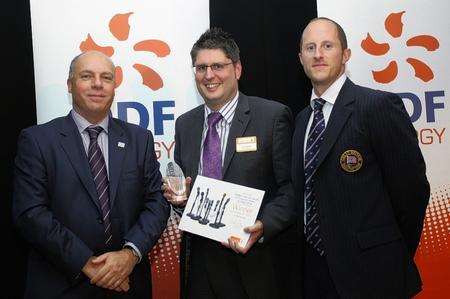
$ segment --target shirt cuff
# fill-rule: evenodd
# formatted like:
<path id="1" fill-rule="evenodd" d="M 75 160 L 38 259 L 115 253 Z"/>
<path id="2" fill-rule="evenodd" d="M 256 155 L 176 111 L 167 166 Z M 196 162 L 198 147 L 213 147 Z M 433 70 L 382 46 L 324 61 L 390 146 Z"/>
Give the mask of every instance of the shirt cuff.
<path id="1" fill-rule="evenodd" d="M 124 247 L 131 247 L 138 255 L 138 260 L 137 264 L 138 263 L 142 260 L 142 255 L 139 249 L 131 242 L 126 242 L 124 245 Z"/>

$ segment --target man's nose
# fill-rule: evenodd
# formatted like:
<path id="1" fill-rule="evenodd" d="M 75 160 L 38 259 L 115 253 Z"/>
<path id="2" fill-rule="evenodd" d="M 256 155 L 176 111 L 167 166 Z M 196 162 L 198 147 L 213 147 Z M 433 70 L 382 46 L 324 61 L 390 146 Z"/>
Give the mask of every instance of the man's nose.
<path id="1" fill-rule="evenodd" d="M 92 81 L 92 86 L 96 88 L 100 88 L 104 85 L 101 84 L 103 83 L 100 77 L 101 76 L 94 76 L 93 80 Z"/>
<path id="2" fill-rule="evenodd" d="M 206 79 L 210 79 L 213 78 L 215 74 L 214 73 L 211 67 L 212 66 L 208 66 L 206 68 L 205 77 Z"/>
<path id="3" fill-rule="evenodd" d="M 314 58 L 318 58 L 317 59 L 322 57 L 322 51 L 321 47 L 316 47 L 315 51 L 314 52 Z"/>

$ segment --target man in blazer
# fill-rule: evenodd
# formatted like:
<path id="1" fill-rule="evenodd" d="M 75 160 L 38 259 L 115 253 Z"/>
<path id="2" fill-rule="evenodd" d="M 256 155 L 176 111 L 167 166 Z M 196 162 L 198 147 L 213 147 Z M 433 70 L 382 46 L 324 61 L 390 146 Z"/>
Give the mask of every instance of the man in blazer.
<path id="1" fill-rule="evenodd" d="M 90 51 L 73 58 L 67 83 L 73 102 L 73 108 L 69 115 L 54 119 L 48 123 L 24 129 L 19 138 L 15 169 L 13 217 L 20 231 L 31 246 L 28 262 L 27 285 L 24 298 L 151 298 L 150 268 L 145 255 L 155 243 L 166 225 L 169 208 L 160 191 L 161 177 L 155 153 L 152 133 L 142 128 L 110 117 L 110 109 L 114 96 L 115 83 L 113 62 L 100 52 Z"/>
<path id="2" fill-rule="evenodd" d="M 400 98 L 394 94 L 370 89 L 356 85 L 345 76 L 345 64 L 350 57 L 344 30 L 335 22 L 326 18 L 318 18 L 311 21 L 302 33 L 299 57 L 305 72 L 311 80 L 313 87 L 310 105 L 297 116 L 293 143 L 293 161 L 292 174 L 294 187 L 300 200 L 299 224 L 301 237 L 304 242 L 304 298 L 409 298 L 421 290 L 421 282 L 418 270 L 413 260 L 420 238 L 425 211 L 429 196 L 429 186 L 425 173 L 425 165 L 418 143 L 415 131 Z"/>
<path id="3" fill-rule="evenodd" d="M 191 54 L 197 88 L 206 103 L 178 117 L 176 122 L 175 135 L 175 159 L 185 174 L 194 180 L 198 174 L 266 191 L 255 225 L 245 228 L 252 235 L 244 249 L 231 239 L 228 244 L 223 244 L 197 236 L 185 233 L 182 245 L 182 275 L 181 279 L 183 298 L 278 298 L 269 244 L 272 238 L 295 221 L 293 191 L 290 179 L 290 152 L 292 128 L 292 118 L 290 110 L 284 105 L 260 98 L 247 96 L 238 92 L 238 80 L 241 74 L 242 66 L 240 62 L 238 47 L 230 35 L 217 27 L 205 32 L 193 46 Z M 240 137 L 255 137 L 255 149 L 242 151 L 238 150 Z M 218 146 L 212 153 L 208 144 L 213 131 L 217 138 Z M 165 196 L 173 205 L 180 205 L 171 198 L 170 190 L 165 186 Z M 218 115 L 219 119 L 216 124 L 209 124 L 212 115 Z M 209 161 L 204 157 L 215 153 L 214 161 Z M 217 175 L 213 175 L 215 169 Z"/>

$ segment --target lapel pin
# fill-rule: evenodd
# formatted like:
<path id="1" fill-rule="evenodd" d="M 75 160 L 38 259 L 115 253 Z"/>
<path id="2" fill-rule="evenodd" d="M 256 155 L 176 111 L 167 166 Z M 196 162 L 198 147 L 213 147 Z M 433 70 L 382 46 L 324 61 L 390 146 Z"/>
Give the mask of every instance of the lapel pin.
<path id="1" fill-rule="evenodd" d="M 118 147 L 123 148 L 125 147 L 125 143 L 123 142 L 118 142 L 117 146 L 118 144 Z"/>
<path id="2" fill-rule="evenodd" d="M 340 163 L 343 170 L 349 173 L 353 173 L 361 169 L 361 168 L 363 164 L 363 158 L 361 154 L 356 150 L 347 150 L 341 155 L 340 159 Z"/>

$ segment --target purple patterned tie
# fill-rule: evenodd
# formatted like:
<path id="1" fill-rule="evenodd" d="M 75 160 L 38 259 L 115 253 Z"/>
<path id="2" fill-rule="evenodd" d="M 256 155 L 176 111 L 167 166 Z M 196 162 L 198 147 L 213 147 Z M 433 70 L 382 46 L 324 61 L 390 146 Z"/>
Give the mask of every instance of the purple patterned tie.
<path id="1" fill-rule="evenodd" d="M 213 112 L 208 115 L 208 129 L 206 137 L 204 141 L 202 160 L 202 175 L 208 177 L 218 179 L 222 179 L 222 158 L 220 140 L 218 133 L 216 129 L 216 124 L 224 117 L 218 112 Z"/>
<path id="2" fill-rule="evenodd" d="M 86 129 L 89 134 L 90 140 L 88 151 L 88 157 L 89 163 L 96 187 L 99 202 L 101 207 L 103 223 L 105 228 L 105 244 L 108 245 L 112 238 L 112 232 L 110 219 L 109 214 L 110 214 L 109 191 L 109 183 L 107 174 L 106 165 L 104 158 L 97 141 L 98 136 L 103 129 L 99 126 L 94 127 L 89 127 Z"/>

